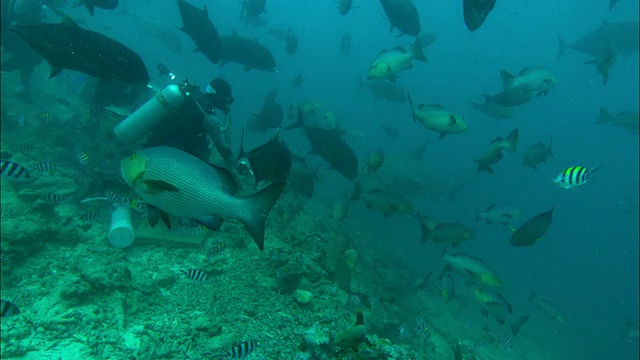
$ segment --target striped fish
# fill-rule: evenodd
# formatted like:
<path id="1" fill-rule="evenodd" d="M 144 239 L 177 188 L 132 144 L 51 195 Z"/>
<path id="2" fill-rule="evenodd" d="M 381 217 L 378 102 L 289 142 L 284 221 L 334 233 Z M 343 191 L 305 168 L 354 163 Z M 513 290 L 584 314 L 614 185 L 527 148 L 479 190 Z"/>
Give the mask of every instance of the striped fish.
<path id="1" fill-rule="evenodd" d="M 49 204 L 58 205 L 67 200 L 71 197 L 72 194 L 60 194 L 50 193 L 42 196 L 42 199 Z"/>
<path id="2" fill-rule="evenodd" d="M 88 212 L 83 214 L 79 217 L 81 221 L 89 222 L 92 221 L 99 219 L 103 214 L 104 213 L 99 211 L 95 211 L 93 212 Z"/>
<path id="3" fill-rule="evenodd" d="M 583 185 L 589 180 L 598 168 L 588 169 L 584 167 L 580 166 L 574 166 L 568 168 L 557 175 L 552 181 L 564 188 L 568 189 Z"/>
<path id="4" fill-rule="evenodd" d="M 13 143 L 12 145 L 11 143 L 11 148 L 13 151 L 20 152 L 28 152 L 33 150 L 34 148 L 35 147 L 31 144 L 27 143 Z"/>
<path id="5" fill-rule="evenodd" d="M 55 169 L 55 165 L 47 161 L 42 161 L 33 167 L 34 170 L 42 172 L 46 172 L 50 173 L 54 171 Z"/>
<path id="6" fill-rule="evenodd" d="M 82 165 L 86 165 L 88 164 L 90 160 L 90 156 L 84 151 L 80 151 L 79 153 L 78 151 L 77 157 L 79 161 Z"/>
<path id="7" fill-rule="evenodd" d="M 55 102 L 66 107 L 69 107 L 70 105 L 70 103 L 65 99 L 61 97 L 59 97 L 55 99 Z"/>
<path id="8" fill-rule="evenodd" d="M 220 254 L 225 248 L 225 243 L 221 242 L 217 244 L 210 249 L 207 254 L 207 259 L 211 258 L 213 256 Z"/>
<path id="9" fill-rule="evenodd" d="M 20 311 L 18 307 L 14 304 L 9 301 L 5 300 L 0 300 L 0 317 L 3 318 L 9 317 L 20 314 Z"/>
<path id="10" fill-rule="evenodd" d="M 39 94 L 39 97 L 43 99 L 54 99 L 53 95 L 47 92 L 43 92 Z"/>
<path id="11" fill-rule="evenodd" d="M 42 125 L 46 125 L 50 123 L 51 117 L 49 113 L 47 112 L 43 112 L 39 114 L 38 113 L 37 118 L 38 122 Z"/>
<path id="12" fill-rule="evenodd" d="M 231 350 L 226 353 L 230 359 L 244 359 L 252 353 L 257 349 L 258 345 L 257 341 L 253 340 L 249 340 L 233 346 Z"/>
<path id="13" fill-rule="evenodd" d="M 15 162 L 8 160 L 0 160 L 0 172 L 2 177 L 9 179 L 12 181 L 29 181 L 33 179 L 31 175 L 27 169 L 23 166 Z"/>
<path id="14" fill-rule="evenodd" d="M 502 344 L 505 351 L 510 352 L 512 351 L 512 339 L 509 337 L 503 337 L 502 340 Z"/>
<path id="15" fill-rule="evenodd" d="M 199 281 L 204 281 L 208 278 L 205 272 L 201 270 L 195 269 L 189 269 L 187 270 L 180 270 L 186 277 L 192 280 Z"/>

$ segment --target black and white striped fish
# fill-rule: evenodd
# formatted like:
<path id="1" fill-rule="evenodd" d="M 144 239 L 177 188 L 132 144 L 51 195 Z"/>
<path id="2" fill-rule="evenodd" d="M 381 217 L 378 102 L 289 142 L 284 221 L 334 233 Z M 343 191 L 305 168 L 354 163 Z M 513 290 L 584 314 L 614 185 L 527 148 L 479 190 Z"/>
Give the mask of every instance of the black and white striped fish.
<path id="1" fill-rule="evenodd" d="M 33 171 L 34 170 L 42 172 L 46 172 L 50 173 L 54 171 L 55 170 L 55 166 L 54 164 L 47 161 L 42 161 L 33 167 Z"/>
<path id="2" fill-rule="evenodd" d="M 219 254 L 225 249 L 225 243 L 223 242 L 221 242 L 217 244 L 210 249 L 207 254 L 207 259 Z"/>
<path id="3" fill-rule="evenodd" d="M 597 167 L 590 169 L 580 166 L 574 166 L 566 169 L 558 174 L 552 181 L 564 188 L 568 189 L 583 185 L 584 185 L 600 167 Z"/>
<path id="4" fill-rule="evenodd" d="M 5 318 L 20 314 L 20 310 L 19 309 L 16 305 L 9 301 L 5 300 L 0 300 L 0 316 L 1 318 Z"/>
<path id="5" fill-rule="evenodd" d="M 11 181 L 28 181 L 33 180 L 33 178 L 27 169 L 23 166 L 13 161 L 7 160 L 0 160 L 0 172 L 2 177 L 10 180 Z"/>
<path id="6" fill-rule="evenodd" d="M 70 105 L 70 103 L 65 99 L 61 97 L 59 97 L 55 99 L 55 102 L 66 107 L 69 107 Z"/>
<path id="7" fill-rule="evenodd" d="M 42 199 L 49 204 L 58 205 L 62 203 L 71 198 L 72 194 L 62 194 L 50 193 L 42 196 Z"/>
<path id="8" fill-rule="evenodd" d="M 505 351 L 510 352 L 512 351 L 512 339 L 509 337 L 506 336 L 502 338 L 502 344 Z"/>
<path id="9" fill-rule="evenodd" d="M 95 211 L 91 212 L 88 212 L 83 214 L 78 218 L 82 221 L 88 222 L 96 220 L 100 218 L 104 213 L 100 211 Z"/>
<path id="10" fill-rule="evenodd" d="M 37 120 L 40 124 L 41 125 L 47 125 L 50 123 L 51 119 L 51 117 L 49 113 L 47 112 L 43 112 L 38 114 L 37 115 Z"/>
<path id="11" fill-rule="evenodd" d="M 258 345 L 257 341 L 253 340 L 249 340 L 233 346 L 231 350 L 227 352 L 229 359 L 243 359 L 247 357 L 257 349 Z"/>
<path id="12" fill-rule="evenodd" d="M 204 281 L 208 278 L 205 272 L 201 270 L 195 269 L 189 269 L 187 270 L 180 270 L 186 277 L 192 280 L 199 281 Z"/>

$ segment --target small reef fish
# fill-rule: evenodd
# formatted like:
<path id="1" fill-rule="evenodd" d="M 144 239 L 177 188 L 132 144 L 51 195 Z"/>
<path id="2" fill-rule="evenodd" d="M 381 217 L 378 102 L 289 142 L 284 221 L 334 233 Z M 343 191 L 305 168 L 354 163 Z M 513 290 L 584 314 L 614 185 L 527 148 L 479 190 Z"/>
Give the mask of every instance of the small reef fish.
<path id="1" fill-rule="evenodd" d="M 208 252 L 207 255 L 207 259 L 219 254 L 225 249 L 225 244 L 224 242 L 220 242 L 212 247 Z"/>
<path id="2" fill-rule="evenodd" d="M 19 309 L 16 305 L 9 301 L 3 299 L 1 300 L 0 301 L 0 317 L 4 319 L 13 316 L 20 314 L 20 310 Z"/>
<path id="3" fill-rule="evenodd" d="M 236 345 L 231 348 L 231 350 L 226 352 L 229 359 L 243 359 L 247 357 L 257 349 L 258 345 L 257 341 L 253 340 L 248 340 Z"/>
<path id="4" fill-rule="evenodd" d="M 557 175 L 552 181 L 562 187 L 566 189 L 570 189 L 576 187 L 584 185 L 593 175 L 601 167 L 597 167 L 590 169 L 580 166 L 573 166 L 564 170 Z"/>
<path id="5" fill-rule="evenodd" d="M 179 271 L 185 275 L 185 277 L 186 277 L 192 280 L 199 281 L 204 281 L 208 278 L 205 272 L 201 270 L 195 269 L 189 269 L 187 270 L 181 270 Z"/>
<path id="6" fill-rule="evenodd" d="M 11 181 L 29 181 L 33 179 L 31 175 L 27 169 L 23 166 L 15 162 L 8 160 L 0 160 L 0 173 L 2 177 L 10 180 Z"/>

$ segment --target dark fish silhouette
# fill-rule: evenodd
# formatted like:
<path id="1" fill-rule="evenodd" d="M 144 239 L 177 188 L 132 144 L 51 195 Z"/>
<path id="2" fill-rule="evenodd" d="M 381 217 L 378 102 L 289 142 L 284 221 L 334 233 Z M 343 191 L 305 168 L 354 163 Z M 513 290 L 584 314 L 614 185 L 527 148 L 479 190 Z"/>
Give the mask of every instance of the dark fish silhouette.
<path id="1" fill-rule="evenodd" d="M 231 35 L 221 37 L 222 54 L 220 66 L 222 66 L 229 62 L 233 62 L 243 65 L 246 72 L 252 68 L 269 72 L 276 71 L 276 66 L 275 59 L 270 51 L 265 47 L 253 39 L 245 38 L 239 35 L 234 29 Z"/>
<path id="2" fill-rule="evenodd" d="M 287 35 L 285 39 L 285 48 L 286 52 L 289 56 L 293 56 L 297 52 L 298 46 L 298 39 L 297 37 L 291 28 L 288 29 Z"/>
<path id="3" fill-rule="evenodd" d="M 240 19 L 246 21 L 252 18 L 254 18 L 261 14 L 261 13 L 266 12 L 265 5 L 266 7 L 266 0 L 245 0 L 241 1 L 242 7 Z"/>
<path id="4" fill-rule="evenodd" d="M 463 0 L 463 14 L 465 23 L 468 29 L 473 32 L 474 31 L 481 27 L 485 20 L 488 15 L 494 7 L 496 0 Z"/>
<path id="5" fill-rule="evenodd" d="M 559 51 L 558 56 L 558 60 L 567 48 L 569 48 L 588 54 L 595 58 L 600 58 L 608 51 L 614 50 L 617 54 L 626 55 L 632 55 L 638 52 L 639 30 L 639 25 L 638 21 L 609 22 L 603 21 L 603 23 L 596 29 L 583 36 L 567 46 L 562 38 L 558 36 Z"/>
<path id="6" fill-rule="evenodd" d="M 206 3 L 202 10 L 199 9 L 183 0 L 178 0 L 177 2 L 183 24 L 183 28 L 178 28 L 192 39 L 196 46 L 195 52 L 200 52 L 215 65 L 220 62 L 222 55 L 221 41 L 219 33 L 209 18 Z"/>
<path id="7" fill-rule="evenodd" d="M 418 12 L 411 0 L 379 0 L 390 23 L 390 33 L 395 27 L 401 32 L 400 36 L 406 34 L 413 36 L 417 36 L 420 34 L 421 28 Z"/>
<path id="8" fill-rule="evenodd" d="M 284 113 L 281 105 L 275 101 L 277 94 L 277 90 L 273 90 L 265 97 L 263 106 L 258 114 L 252 114 L 252 117 L 246 127 L 252 132 L 258 132 L 262 133 L 271 128 L 276 128 L 280 126 L 284 115 Z"/>
<path id="9" fill-rule="evenodd" d="M 284 142 L 280 140 L 278 133 L 269 142 L 248 152 L 244 151 L 242 141 L 239 154 L 239 158 L 246 158 L 249 162 L 250 168 L 255 180 L 254 188 L 263 181 L 267 181 L 271 183 L 278 182 L 286 182 L 288 176 L 290 172 L 292 164 L 292 157 L 290 151 Z"/>
<path id="10" fill-rule="evenodd" d="M 64 69 L 74 70 L 103 79 L 119 80 L 126 83 L 137 84 L 147 84 L 150 79 L 145 65 L 138 54 L 118 41 L 96 32 L 81 28 L 66 14 L 56 11 L 64 20 L 59 24 L 18 25 L 10 29 L 16 33 L 31 48 L 45 59 L 52 66 L 49 78 L 53 78 Z"/>
<path id="11" fill-rule="evenodd" d="M 79 2 L 73 7 L 77 7 L 83 5 L 86 7 L 90 15 L 94 17 L 94 8 L 100 8 L 106 10 L 111 10 L 117 8 L 119 1 L 117 0 L 83 0 Z"/>
<path id="12" fill-rule="evenodd" d="M 519 247 L 523 247 L 532 245 L 541 239 L 547 231 L 552 221 L 552 214 L 555 204 L 550 210 L 535 216 L 527 221 L 513 232 L 510 242 L 511 245 Z"/>
<path id="13" fill-rule="evenodd" d="M 398 139 L 400 134 L 398 129 L 393 127 L 391 127 L 385 126 L 384 123 L 381 127 L 384 133 L 390 137 L 396 139 Z"/>
<path id="14" fill-rule="evenodd" d="M 311 154 L 316 154 L 323 158 L 331 167 L 346 178 L 352 181 L 356 178 L 358 170 L 358 161 L 356 156 L 352 149 L 344 140 L 337 129 L 331 129 L 331 130 L 314 127 L 305 127 L 305 131 L 311 144 Z"/>
<path id="15" fill-rule="evenodd" d="M 350 53 L 352 45 L 352 38 L 350 34 L 351 33 L 344 33 L 341 39 L 340 46 L 341 51 L 343 55 L 347 55 Z"/>

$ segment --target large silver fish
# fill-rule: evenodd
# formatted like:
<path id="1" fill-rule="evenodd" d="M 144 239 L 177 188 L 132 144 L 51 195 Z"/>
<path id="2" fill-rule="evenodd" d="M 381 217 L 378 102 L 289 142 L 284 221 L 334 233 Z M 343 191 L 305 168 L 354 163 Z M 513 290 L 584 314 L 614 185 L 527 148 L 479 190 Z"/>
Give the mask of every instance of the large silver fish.
<path id="1" fill-rule="evenodd" d="M 172 215 L 190 218 L 204 223 L 212 217 L 238 220 L 244 224 L 260 249 L 264 248 L 264 228 L 267 215 L 280 195 L 285 184 L 281 182 L 273 183 L 255 194 L 245 197 L 235 196 L 237 185 L 229 173 L 224 169 L 213 166 L 181 150 L 168 147 L 153 147 L 138 151 L 121 161 L 121 172 L 124 180 L 146 203 Z"/>

